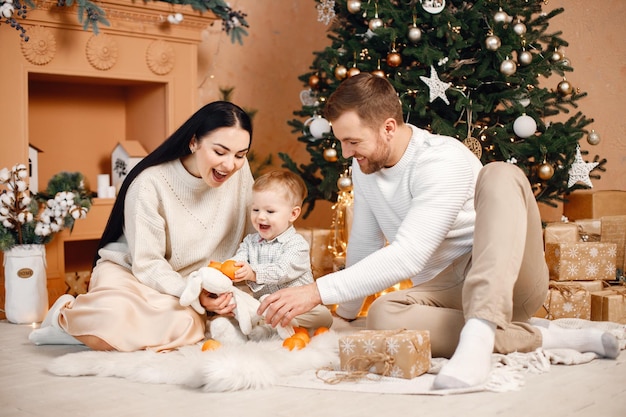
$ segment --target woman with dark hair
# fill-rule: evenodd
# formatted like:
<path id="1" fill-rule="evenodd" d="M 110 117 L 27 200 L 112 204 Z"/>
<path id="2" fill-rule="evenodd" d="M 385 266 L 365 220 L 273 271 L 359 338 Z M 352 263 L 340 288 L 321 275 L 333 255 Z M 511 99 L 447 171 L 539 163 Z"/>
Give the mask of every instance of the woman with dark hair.
<path id="1" fill-rule="evenodd" d="M 60 297 L 51 308 L 40 328 L 31 332 L 30 339 L 35 344 L 84 344 L 95 350 L 132 351 L 146 349 L 161 351 L 199 342 L 204 338 L 206 317 L 179 303 L 188 275 L 206 265 L 209 261 L 226 259 L 235 252 L 243 236 L 252 231 L 248 216 L 253 180 L 246 157 L 251 145 L 252 129 L 250 118 L 241 108 L 229 102 L 219 101 L 203 106 L 165 141 L 132 169 L 123 183 L 100 241 L 88 292 L 75 298 L 67 294 Z M 232 313 L 231 295 L 227 293 L 213 299 L 209 294 L 202 294 L 199 301 L 207 311 L 222 315 Z"/>

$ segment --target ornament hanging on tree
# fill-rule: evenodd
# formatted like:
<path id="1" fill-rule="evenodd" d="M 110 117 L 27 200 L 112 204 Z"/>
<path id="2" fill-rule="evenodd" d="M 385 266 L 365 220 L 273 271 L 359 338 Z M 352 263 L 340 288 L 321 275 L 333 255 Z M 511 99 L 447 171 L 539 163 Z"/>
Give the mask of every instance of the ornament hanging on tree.
<path id="1" fill-rule="evenodd" d="M 523 138 L 527 138 L 531 136 L 536 132 L 537 126 L 535 120 L 531 117 L 525 114 L 523 114 L 514 121 L 513 128 L 514 132 L 518 137 Z"/>
<path id="2" fill-rule="evenodd" d="M 348 11 L 352 14 L 356 14 L 360 12 L 361 11 L 362 3 L 360 0 L 349 0 L 347 3 L 347 7 Z"/>
<path id="3" fill-rule="evenodd" d="M 519 21 L 513 26 L 513 30 L 517 35 L 521 36 L 525 34 L 527 29 L 525 25 L 525 24 L 520 21 Z"/>
<path id="4" fill-rule="evenodd" d="M 538 168 L 538 174 L 539 178 L 545 181 L 546 181 L 552 178 L 554 174 L 554 169 L 552 165 L 546 162 L 545 158 L 543 162 Z"/>
<path id="5" fill-rule="evenodd" d="M 492 51 L 496 51 L 499 49 L 501 45 L 501 41 L 499 37 L 493 34 L 490 34 L 486 39 L 485 41 L 485 45 L 487 49 Z"/>
<path id="6" fill-rule="evenodd" d="M 479 140 L 473 137 L 469 136 L 463 140 L 463 142 L 476 156 L 479 160 L 482 156 L 482 146 Z"/>
<path id="7" fill-rule="evenodd" d="M 573 90 L 571 83 L 564 78 L 557 86 L 557 90 L 560 95 L 565 97 L 571 94 L 572 94 Z"/>
<path id="8" fill-rule="evenodd" d="M 499 23 L 508 23 L 512 21 L 512 17 L 510 16 L 500 7 L 498 11 L 494 15 L 494 22 Z"/>
<path id="9" fill-rule="evenodd" d="M 531 64 L 533 59 L 533 54 L 530 52 L 523 49 L 518 55 L 518 61 L 520 64 L 525 66 Z"/>
<path id="10" fill-rule="evenodd" d="M 352 190 L 353 186 L 352 180 L 350 174 L 349 176 L 348 170 L 341 175 L 337 181 L 337 184 L 339 191 L 346 192 L 348 192 Z"/>
<path id="11" fill-rule="evenodd" d="M 318 12 L 318 16 L 317 21 L 324 23 L 327 26 L 335 16 L 335 9 L 334 11 L 335 4 L 335 0 L 322 0 L 316 7 Z"/>
<path id="12" fill-rule="evenodd" d="M 318 75 L 314 74 L 310 76 L 308 80 L 308 85 L 313 89 L 317 89 L 319 86 L 320 82 L 320 78 Z"/>
<path id="13" fill-rule="evenodd" d="M 410 26 L 409 26 L 407 38 L 413 43 L 415 43 L 419 42 L 422 36 L 422 32 L 420 28 L 416 26 L 415 22 Z"/>
<path id="14" fill-rule="evenodd" d="M 555 49 L 550 58 L 552 62 L 556 63 L 562 60 L 564 56 L 562 52 L 555 48 Z"/>
<path id="15" fill-rule="evenodd" d="M 402 62 L 402 59 L 399 53 L 394 48 L 387 56 L 386 61 L 389 66 L 393 68 L 400 66 Z"/>
<path id="16" fill-rule="evenodd" d="M 386 78 L 386 74 L 385 73 L 380 67 L 380 60 L 378 60 L 378 62 L 377 69 L 371 72 L 374 75 L 382 78 Z"/>
<path id="17" fill-rule="evenodd" d="M 431 73 L 430 78 L 424 76 L 420 76 L 421 80 L 428 85 L 430 94 L 429 95 L 429 102 L 433 102 L 437 98 L 441 98 L 446 104 L 450 104 L 445 92 L 452 84 L 450 83 L 442 82 L 439 78 L 434 66 L 431 65 Z"/>
<path id="18" fill-rule="evenodd" d="M 359 74 L 361 72 L 357 67 L 355 62 L 354 66 L 349 69 L 347 75 L 348 77 L 352 77 Z"/>
<path id="19" fill-rule="evenodd" d="M 427 12 L 431 14 L 437 14 L 444 10 L 446 4 L 446 0 L 421 0 L 421 4 L 423 9 Z"/>
<path id="20" fill-rule="evenodd" d="M 591 188 L 593 188 L 593 186 L 590 179 L 589 174 L 599 163 L 597 162 L 584 162 L 580 149 L 580 145 L 577 145 L 576 154 L 575 159 L 570 168 L 568 172 L 569 176 L 568 184 L 568 188 L 570 188 L 577 183 L 581 182 Z"/>
<path id="21" fill-rule="evenodd" d="M 320 116 L 314 118 L 309 125 L 309 130 L 312 136 L 317 139 L 321 139 L 322 138 L 331 131 L 330 123 L 324 118 Z"/>
<path id="22" fill-rule="evenodd" d="M 317 106 L 319 103 L 315 94 L 311 89 L 306 89 L 308 90 L 302 90 L 300 94 L 300 98 L 302 105 L 307 106 Z"/>
<path id="23" fill-rule="evenodd" d="M 338 65 L 335 69 L 334 72 L 335 78 L 340 81 L 346 78 L 347 76 L 348 71 L 346 67 L 342 65 Z"/>
<path id="24" fill-rule="evenodd" d="M 514 75 L 517 69 L 517 65 L 516 62 L 508 57 L 501 63 L 500 68 L 500 72 L 505 75 L 509 76 Z"/>
<path id="25" fill-rule="evenodd" d="M 595 130 L 591 130 L 588 135 L 587 140 L 588 143 L 592 145 L 596 145 L 600 143 L 600 136 Z"/>
<path id="26" fill-rule="evenodd" d="M 333 144 L 331 147 L 324 149 L 323 156 L 326 161 L 331 162 L 336 162 L 338 159 L 338 153 Z"/>

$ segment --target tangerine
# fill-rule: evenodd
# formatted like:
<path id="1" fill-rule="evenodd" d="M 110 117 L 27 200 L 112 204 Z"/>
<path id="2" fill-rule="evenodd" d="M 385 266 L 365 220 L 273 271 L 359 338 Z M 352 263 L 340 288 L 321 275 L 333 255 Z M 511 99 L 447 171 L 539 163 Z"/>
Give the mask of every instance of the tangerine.
<path id="1" fill-rule="evenodd" d="M 217 261 L 213 261 L 211 260 L 208 265 L 208 267 L 211 267 L 216 269 L 221 270 L 222 264 L 222 263 Z"/>
<path id="2" fill-rule="evenodd" d="M 202 346 L 202 351 L 215 350 L 221 347 L 221 343 L 219 341 L 212 339 L 207 339 Z"/>
<path id="3" fill-rule="evenodd" d="M 315 336 L 325 333 L 329 331 L 329 328 L 325 327 L 320 327 L 315 330 L 314 335 Z"/>
<path id="4" fill-rule="evenodd" d="M 295 333 L 307 333 L 308 335 L 308 330 L 306 328 L 302 327 L 294 326 L 293 328 Z"/>
<path id="5" fill-rule="evenodd" d="M 227 260 L 222 263 L 221 267 L 221 271 L 232 280 L 235 279 L 235 271 L 241 267 L 239 266 L 235 266 L 236 261 L 232 260 Z"/>
<path id="6" fill-rule="evenodd" d="M 298 350 L 303 349 L 306 345 L 306 343 L 300 338 L 292 336 L 284 340 L 282 346 L 290 350 L 291 351 L 295 349 Z"/>
<path id="7" fill-rule="evenodd" d="M 305 344 L 308 344 L 310 341 L 310 337 L 308 334 L 308 333 L 301 332 L 297 332 L 290 338 L 298 338 L 304 341 Z"/>

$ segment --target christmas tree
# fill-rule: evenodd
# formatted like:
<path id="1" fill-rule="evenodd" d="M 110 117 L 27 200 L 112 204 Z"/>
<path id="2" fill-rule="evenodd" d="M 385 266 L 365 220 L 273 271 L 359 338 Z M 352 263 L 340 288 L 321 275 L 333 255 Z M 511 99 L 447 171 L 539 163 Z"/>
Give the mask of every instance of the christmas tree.
<path id="1" fill-rule="evenodd" d="M 298 164 L 286 153 L 278 153 L 285 167 L 300 174 L 308 185 L 306 218 L 318 200 L 337 201 L 338 192 L 350 188 L 346 173 L 351 162 L 342 158 L 340 144 L 333 136 L 329 124 L 322 116 L 325 101 L 345 78 L 366 71 L 388 79 L 398 91 L 407 122 L 439 134 L 451 136 L 465 143 L 484 164 L 493 161 L 506 161 L 518 165 L 527 175 L 538 202 L 554 206 L 571 191 L 592 186 L 590 178 L 599 178 L 598 171 L 604 171 L 605 160 L 595 156 L 593 162 L 584 162 L 580 142 L 584 137 L 591 146 L 597 144 L 601 138 L 589 125 L 594 121 L 576 110 L 578 101 L 586 95 L 568 81 L 564 73 L 574 71 L 564 52 L 568 45 L 559 32 L 549 33 L 549 20 L 565 11 L 561 8 L 545 12 L 543 0 L 316 0 L 319 21 L 330 25 L 329 32 L 330 46 L 316 53 L 309 72 L 300 76 L 306 87 L 301 94 L 302 108 L 293 113 L 300 118 L 289 121 L 311 157 L 310 163 Z M 561 78 L 556 85 L 543 85 L 553 73 Z"/>

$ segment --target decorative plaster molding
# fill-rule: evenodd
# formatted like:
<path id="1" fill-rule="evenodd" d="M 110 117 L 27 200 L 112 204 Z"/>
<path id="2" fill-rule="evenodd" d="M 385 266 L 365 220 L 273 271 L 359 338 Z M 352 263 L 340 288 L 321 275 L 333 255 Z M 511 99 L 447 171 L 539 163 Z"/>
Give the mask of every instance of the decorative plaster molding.
<path id="1" fill-rule="evenodd" d="M 174 68 L 175 62 L 175 53 L 173 47 L 167 42 L 160 40 L 156 40 L 149 45 L 146 51 L 146 61 L 148 66 L 152 72 L 158 75 L 164 75 L 170 72 Z"/>
<path id="2" fill-rule="evenodd" d="M 26 60 L 35 65 L 45 65 L 52 61 L 56 53 L 56 40 L 54 34 L 47 28 L 40 26 L 33 26 L 29 31 L 29 42 L 21 41 L 21 51 Z"/>
<path id="3" fill-rule="evenodd" d="M 88 41 L 86 47 L 86 55 L 89 62 L 93 67 L 99 70 L 107 70 L 113 67 L 117 63 L 118 55 L 118 45 L 116 41 L 113 37 L 106 34 L 101 34 L 97 35 L 92 35 Z"/>

